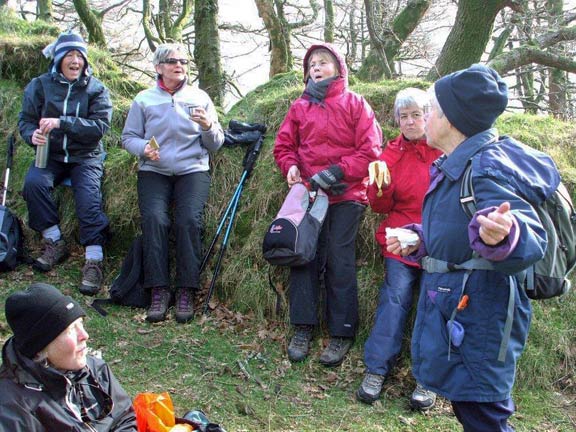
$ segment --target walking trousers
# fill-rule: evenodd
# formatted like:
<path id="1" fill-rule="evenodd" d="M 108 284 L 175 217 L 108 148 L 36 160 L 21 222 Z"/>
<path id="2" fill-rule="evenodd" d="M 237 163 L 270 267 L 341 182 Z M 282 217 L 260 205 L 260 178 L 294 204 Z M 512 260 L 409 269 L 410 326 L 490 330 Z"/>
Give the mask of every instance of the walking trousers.
<path id="1" fill-rule="evenodd" d="M 358 323 L 358 308 L 356 266 L 356 238 L 360 222 L 365 210 L 365 206 L 359 203 L 350 201 L 329 205 L 327 216 L 321 231 L 316 256 L 312 262 L 304 266 L 292 267 L 290 273 L 289 297 L 290 301 L 290 319 L 292 325 L 318 325 L 318 307 L 322 277 L 324 281 L 326 300 L 326 319 L 329 335 L 333 337 L 355 337 Z"/>
<path id="2" fill-rule="evenodd" d="M 103 161 L 99 158 L 88 158 L 76 163 L 67 163 L 49 159 L 46 168 L 36 168 L 33 162 L 26 175 L 23 190 L 23 196 L 27 204 L 30 229 L 40 232 L 52 226 L 60 224 L 58 208 L 53 196 L 54 188 L 66 178 L 70 177 L 75 203 L 75 208 L 79 226 L 79 239 L 82 246 L 96 245 L 104 246 L 109 221 L 103 210 L 101 186 L 101 181 L 103 174 Z"/>
<path id="3" fill-rule="evenodd" d="M 172 289 L 177 288 L 198 289 L 200 282 L 199 268 L 202 257 L 202 235 L 204 206 L 208 198 L 211 178 L 209 172 L 197 172 L 179 176 L 169 176 L 141 170 L 138 174 L 138 193 L 143 239 L 144 288 L 161 287 L 170 288 L 169 236 L 171 227 L 175 238 L 175 285 Z M 170 206 L 173 202 L 174 223 L 172 225 L 170 216 Z"/>

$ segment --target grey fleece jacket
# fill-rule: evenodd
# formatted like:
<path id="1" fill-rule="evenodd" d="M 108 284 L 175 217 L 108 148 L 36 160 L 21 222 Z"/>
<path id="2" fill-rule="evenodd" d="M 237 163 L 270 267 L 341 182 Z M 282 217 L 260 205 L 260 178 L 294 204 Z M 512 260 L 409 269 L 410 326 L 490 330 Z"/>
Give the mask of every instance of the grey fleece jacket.
<path id="1" fill-rule="evenodd" d="M 139 170 L 150 171 L 169 176 L 180 175 L 209 170 L 209 152 L 216 152 L 224 143 L 224 132 L 218 121 L 215 108 L 207 93 L 185 83 L 177 92 L 171 95 L 157 85 L 138 94 L 132 104 L 122 134 L 122 144 L 127 151 L 139 158 Z M 212 119 L 212 127 L 207 131 L 203 131 L 200 126 L 189 118 L 190 107 L 203 107 Z M 153 135 L 160 146 L 160 159 L 156 161 L 150 160 L 144 156 L 144 148 Z"/>

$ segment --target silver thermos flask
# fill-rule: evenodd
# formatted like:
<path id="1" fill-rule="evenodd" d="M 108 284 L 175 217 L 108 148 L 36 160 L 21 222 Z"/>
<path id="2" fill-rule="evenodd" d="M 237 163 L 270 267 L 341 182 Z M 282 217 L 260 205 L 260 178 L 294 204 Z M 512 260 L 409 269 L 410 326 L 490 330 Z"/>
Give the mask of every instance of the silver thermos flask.
<path id="1" fill-rule="evenodd" d="M 46 168 L 48 159 L 49 152 L 50 138 L 50 132 L 46 136 L 46 141 L 45 145 L 40 145 L 36 146 L 36 150 L 35 165 L 38 168 Z"/>

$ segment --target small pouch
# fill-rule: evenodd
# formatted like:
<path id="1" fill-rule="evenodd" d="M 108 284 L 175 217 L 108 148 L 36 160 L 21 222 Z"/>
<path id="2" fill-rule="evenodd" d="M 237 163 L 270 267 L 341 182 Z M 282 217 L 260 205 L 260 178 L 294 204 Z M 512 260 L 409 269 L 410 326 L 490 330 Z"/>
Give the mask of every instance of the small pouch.
<path id="1" fill-rule="evenodd" d="M 451 343 L 454 347 L 460 347 L 463 341 L 465 335 L 465 331 L 461 323 L 455 320 L 451 320 L 446 323 L 448 334 L 450 335 Z"/>

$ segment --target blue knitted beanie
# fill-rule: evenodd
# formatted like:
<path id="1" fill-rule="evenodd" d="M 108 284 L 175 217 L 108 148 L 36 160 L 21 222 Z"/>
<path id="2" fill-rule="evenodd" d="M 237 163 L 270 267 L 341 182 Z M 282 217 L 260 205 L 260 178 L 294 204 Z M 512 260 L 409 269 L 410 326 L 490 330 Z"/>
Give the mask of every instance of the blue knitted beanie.
<path id="1" fill-rule="evenodd" d="M 53 58 L 53 62 L 57 70 L 60 71 L 60 64 L 65 55 L 72 50 L 76 50 L 80 52 L 84 58 L 87 68 L 88 64 L 88 58 L 87 45 L 83 38 L 79 34 L 71 32 L 65 32 L 60 35 L 54 45 Z"/>
<path id="2" fill-rule="evenodd" d="M 508 90 L 506 84 L 495 70 L 480 64 L 475 64 L 466 69 L 455 72 L 441 78 L 434 83 L 435 95 L 442 110 L 452 125 L 466 136 L 470 137 L 492 127 L 496 119 L 505 109 L 508 103 Z"/>

